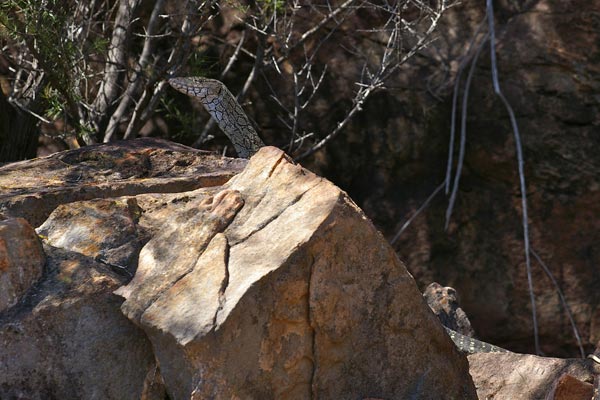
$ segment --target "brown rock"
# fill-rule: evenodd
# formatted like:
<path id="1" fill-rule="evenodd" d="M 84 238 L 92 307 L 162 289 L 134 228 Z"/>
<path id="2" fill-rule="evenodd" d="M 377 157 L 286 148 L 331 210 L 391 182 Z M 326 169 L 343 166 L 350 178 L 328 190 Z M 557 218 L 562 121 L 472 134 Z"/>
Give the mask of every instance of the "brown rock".
<path id="1" fill-rule="evenodd" d="M 24 293 L 41 277 L 46 259 L 41 243 L 36 233 L 26 220 L 22 218 L 11 218 L 0 221 L 0 313 L 16 304 Z"/>
<path id="2" fill-rule="evenodd" d="M 146 375 L 154 366 L 152 349 L 144 334 L 119 311 L 120 302 L 111 292 L 124 282 L 122 277 L 115 275 L 103 265 L 77 253 L 45 246 L 47 257 L 46 272 L 34 291 L 30 291 L 23 300 L 6 312 L 0 314 L 0 399 L 28 399 L 35 400 L 58 399 L 138 399 L 141 395 Z"/>
<path id="3" fill-rule="evenodd" d="M 53 154 L 49 156 L 0 166 L 0 212 L 7 216 L 24 217 L 35 227 L 39 226 L 58 205 L 77 201 L 157 192 L 178 192 L 222 184 L 243 168 L 247 160 L 223 158 L 217 155 L 160 139 L 150 138 L 143 138 L 135 140 L 89 146 L 75 150 Z"/>
<path id="4" fill-rule="evenodd" d="M 509 400 L 520 399 L 520 400 L 591 399 L 591 389 L 588 397 L 552 397 L 554 396 L 579 393 L 581 388 L 591 388 L 591 384 L 584 384 L 584 382 L 593 382 L 593 376 L 589 361 L 578 359 L 561 359 L 513 353 L 479 353 L 468 356 L 470 368 L 470 373 L 477 389 L 479 399 Z M 568 374 L 571 378 L 565 379 L 562 374 Z M 576 384 L 574 380 L 582 381 Z"/>
<path id="5" fill-rule="evenodd" d="M 148 240 L 146 232 L 137 224 L 142 212 L 133 197 L 124 200 L 104 199 L 78 202 L 60 205 L 52 212 L 50 216 L 37 230 L 49 245 L 76 252 L 115 266 L 121 266 L 131 275 L 135 270 L 128 271 L 126 269 L 137 257 L 142 245 Z"/>
<path id="6" fill-rule="evenodd" d="M 48 398 L 159 399 L 166 393 L 172 398 L 391 398 L 475 398 L 475 391 L 468 373 L 466 360 L 455 348 L 425 304 L 412 279 L 386 242 L 343 191 L 291 162 L 280 149 L 264 148 L 253 158 L 245 170 L 224 185 L 177 193 L 148 193 L 127 197 L 73 201 L 67 187 L 57 199 L 70 203 L 59 205 L 38 231 L 45 237 L 46 271 L 38 283 L 18 303 L 0 315 L 0 398 Z M 110 270 L 119 262 L 132 271 L 140 265 L 132 282 Z M 107 188 L 122 181 L 111 171 L 124 164 L 106 164 Z M 88 154 L 86 160 L 103 163 L 103 156 Z M 70 168 L 66 163 L 53 171 L 59 176 Z M 14 195 L 4 209 L 15 212 Z M 45 198 L 31 187 L 27 196 Z M 123 302 L 111 293 L 116 289 L 127 301 Z M 169 187 L 169 178 L 163 178 L 164 189 Z M 69 151 L 56 157 L 70 159 Z M 117 143 L 107 147 L 119 153 Z M 119 306 L 135 324 L 131 323 L 119 310 Z M 107 194 L 101 191 L 94 191 L 94 197 Z M 17 173 L 13 164 L 6 168 Z"/>
<path id="7" fill-rule="evenodd" d="M 166 388 L 160 372 L 160 368 L 156 364 L 147 373 L 142 394 L 139 400 L 165 400 L 167 397 Z"/>
<path id="8" fill-rule="evenodd" d="M 153 344 L 167 390 L 172 399 L 239 398 L 312 398 L 335 399 L 359 397 L 444 399 L 449 398 L 476 398 L 464 361 L 425 304 L 410 275 L 378 232 L 346 195 L 330 183 L 291 163 L 284 153 L 274 148 L 264 148 L 251 159 L 246 169 L 217 192 L 203 189 L 185 193 L 185 203 L 172 197 L 161 202 L 158 195 L 137 195 L 137 202 L 144 211 L 140 224 L 156 224 L 160 213 L 163 226 L 142 250 L 137 274 L 131 284 L 116 291 L 126 298 L 121 309 L 144 329 Z"/>
<path id="9" fill-rule="evenodd" d="M 593 393 L 593 384 L 586 382 L 584 382 L 568 374 L 564 374 L 558 381 L 552 393 L 550 393 L 549 400 L 588 400 L 592 399 Z"/>

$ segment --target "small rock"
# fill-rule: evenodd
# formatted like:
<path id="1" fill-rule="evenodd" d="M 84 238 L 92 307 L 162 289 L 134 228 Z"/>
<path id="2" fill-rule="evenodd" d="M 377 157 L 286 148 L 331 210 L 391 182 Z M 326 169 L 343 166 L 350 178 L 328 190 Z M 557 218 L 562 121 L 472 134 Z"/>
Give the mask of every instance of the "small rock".
<path id="1" fill-rule="evenodd" d="M 588 400 L 592 399 L 593 393 L 593 385 L 590 383 L 582 381 L 568 374 L 564 374 L 557 382 L 553 392 L 548 398 L 550 400 Z"/>
<path id="2" fill-rule="evenodd" d="M 35 231 L 24 218 L 11 218 L 0 221 L 0 312 L 16 304 L 24 293 L 42 276 L 44 264 L 46 260 L 41 243 Z"/>
<path id="3" fill-rule="evenodd" d="M 579 399 L 591 400 L 591 389 L 588 397 L 552 397 L 554 393 L 576 393 L 581 389 L 588 390 L 592 386 L 582 385 L 585 381 L 593 382 L 593 372 L 587 360 L 577 359 L 562 359 L 514 353 L 479 353 L 468 356 L 470 368 L 470 373 L 477 389 L 477 394 L 480 399 L 508 400 L 521 399 L 525 400 L 550 399 L 554 400 Z M 562 379 L 563 375 L 567 374 L 571 377 Z"/>
<path id="4" fill-rule="evenodd" d="M 50 216 L 37 230 L 38 234 L 46 239 L 48 244 L 85 255 L 111 265 L 127 268 L 137 256 L 146 239 L 144 230 L 139 227 L 137 222 L 142 212 L 134 198 L 124 199 L 102 199 L 64 204 L 57 207 Z M 132 268 L 130 274 L 136 271 Z"/>

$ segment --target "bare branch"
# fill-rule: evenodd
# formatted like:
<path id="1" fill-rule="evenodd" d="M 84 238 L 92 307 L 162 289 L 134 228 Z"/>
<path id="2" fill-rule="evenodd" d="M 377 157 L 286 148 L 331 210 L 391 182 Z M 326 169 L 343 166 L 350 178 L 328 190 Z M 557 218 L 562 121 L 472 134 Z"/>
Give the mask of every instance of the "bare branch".
<path id="1" fill-rule="evenodd" d="M 148 34 L 145 39 L 142 52 L 134 69 L 132 78 L 117 108 L 112 114 L 105 132 L 103 142 L 109 142 L 112 138 L 119 124 L 124 117 L 129 108 L 134 96 L 139 90 L 143 82 L 142 74 L 150 60 L 150 56 L 154 48 L 155 34 L 158 28 L 159 22 L 159 17 L 164 5 L 164 0 L 157 0 L 155 4 L 148 23 L 147 32 Z"/>
<path id="2" fill-rule="evenodd" d="M 554 276 L 550 270 L 542 260 L 532 247 L 531 253 L 538 262 L 544 271 L 555 287 L 558 295 L 570 321 L 573 331 L 575 337 L 580 351 L 581 358 L 586 358 L 585 353 L 580 335 L 573 316 L 569 306 Z"/>
<path id="3" fill-rule="evenodd" d="M 465 86 L 463 96 L 461 120 L 460 145 L 454 183 L 446 213 L 445 229 L 447 231 L 457 195 L 461 176 L 464 159 L 466 142 L 466 121 L 468 105 L 468 97 L 471 84 L 476 65 L 481 52 L 489 37 L 489 34 L 486 35 L 479 45 L 475 54 L 471 62 L 471 65 Z"/>
<path id="4" fill-rule="evenodd" d="M 390 242 L 391 246 L 395 244 L 402 234 L 410 225 L 413 221 L 421 212 L 427 208 L 429 204 L 438 193 L 443 189 L 445 185 L 445 180 L 435 189 L 425 201 L 406 221 L 396 233 Z"/>
<path id="5" fill-rule="evenodd" d="M 510 104 L 501 91 L 499 83 L 495 49 L 495 34 L 493 8 L 492 0 L 486 0 L 487 15 L 490 37 L 490 53 L 492 72 L 493 89 L 504 105 L 509 115 L 514 137 L 517 156 L 521 195 L 522 211 L 522 220 L 524 244 L 525 258 L 530 299 L 532 310 L 532 318 L 534 334 L 534 339 L 536 354 L 541 354 L 536 310 L 535 297 L 531 272 L 529 232 L 527 201 L 526 184 L 524 170 L 524 163 L 522 145 L 518 126 L 514 112 Z"/>
<path id="6" fill-rule="evenodd" d="M 481 30 L 485 25 L 487 18 L 484 18 L 478 26 L 467 48 L 466 54 L 461 61 L 458 68 L 454 87 L 452 103 L 451 122 L 451 127 L 449 143 L 448 159 L 445 183 L 445 193 L 448 194 L 450 185 L 452 168 L 455 136 L 456 116 L 456 108 L 460 82 L 464 68 L 469 60 L 472 58 L 471 54 L 474 43 Z"/>
<path id="7" fill-rule="evenodd" d="M 127 41 L 128 31 L 135 11 L 141 0 L 120 0 L 117 14 L 114 25 L 106 63 L 104 70 L 104 76 L 97 96 L 93 103 L 93 108 L 100 114 L 105 114 L 120 94 L 120 88 L 119 81 L 126 65 L 127 49 Z"/>
<path id="8" fill-rule="evenodd" d="M 346 0 L 344 3 L 332 10 L 330 9 L 330 13 L 324 17 L 321 21 L 312 28 L 303 33 L 300 38 L 289 47 L 288 51 L 292 50 L 297 47 L 301 45 L 309 38 L 331 21 L 335 19 L 340 13 L 346 10 L 351 6 L 358 0 Z"/>
<path id="9" fill-rule="evenodd" d="M 181 25 L 180 32 L 176 42 L 170 52 L 165 66 L 156 72 L 155 76 L 149 78 L 137 104 L 134 109 L 132 117 L 124 134 L 124 139 L 129 139 L 134 138 L 138 131 L 151 116 L 157 105 L 166 86 L 165 76 L 173 76 L 183 66 L 189 57 L 192 36 L 198 32 L 212 17 L 211 16 L 204 18 L 206 9 L 210 3 L 206 1 L 198 4 L 195 2 L 187 2 L 188 7 Z"/>

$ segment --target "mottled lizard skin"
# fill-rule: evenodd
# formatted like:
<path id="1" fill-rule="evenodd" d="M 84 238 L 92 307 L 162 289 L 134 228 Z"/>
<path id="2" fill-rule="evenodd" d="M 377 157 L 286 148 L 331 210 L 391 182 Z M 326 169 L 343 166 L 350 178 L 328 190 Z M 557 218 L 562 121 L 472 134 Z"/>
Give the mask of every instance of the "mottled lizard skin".
<path id="1" fill-rule="evenodd" d="M 198 99 L 218 124 L 220 128 L 228 137 L 233 144 L 238 156 L 244 158 L 248 158 L 258 151 L 264 144 L 253 127 L 243 110 L 234 97 L 224 84 L 217 80 L 200 77 L 177 77 L 169 80 L 169 84 L 178 91 L 187 95 Z"/>
<path id="2" fill-rule="evenodd" d="M 252 126 L 245 113 L 234 97 L 224 84 L 217 80 L 200 77 L 177 77 L 169 80 L 169 84 L 175 89 L 187 95 L 198 99 L 218 124 L 221 129 L 229 138 L 233 144 L 239 156 L 243 158 L 248 158 L 258 151 L 264 144 Z M 492 352 L 500 352 L 509 353 L 505 349 L 465 336 L 446 327 L 448 334 L 460 351 L 469 353 Z"/>
<path id="3" fill-rule="evenodd" d="M 511 353 L 507 350 L 488 343 L 480 341 L 464 335 L 445 327 L 448 334 L 459 350 L 463 352 L 471 354 L 476 353 Z"/>

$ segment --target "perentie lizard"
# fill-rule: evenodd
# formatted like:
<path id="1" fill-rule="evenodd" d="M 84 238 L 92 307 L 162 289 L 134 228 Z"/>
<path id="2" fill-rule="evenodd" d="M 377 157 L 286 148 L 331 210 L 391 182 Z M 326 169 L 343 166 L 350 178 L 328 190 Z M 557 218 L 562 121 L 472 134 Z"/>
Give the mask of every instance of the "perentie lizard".
<path id="1" fill-rule="evenodd" d="M 461 334 L 451 329 L 444 327 L 446 331 L 456 346 L 460 351 L 465 352 L 470 354 L 477 353 L 510 353 L 510 351 L 496 346 Z"/>
<path id="2" fill-rule="evenodd" d="M 218 80 L 199 77 L 178 77 L 169 79 L 169 84 L 178 91 L 198 99 L 218 124 L 221 130 L 226 134 L 233 144 L 239 157 L 248 158 L 258 151 L 264 144 L 252 126 L 245 113 L 234 97 L 224 84 Z M 463 335 L 448 328 L 444 328 L 460 351 L 469 353 L 490 352 L 509 352 L 509 351 L 493 345 Z"/>
<path id="3" fill-rule="evenodd" d="M 233 144 L 238 156 L 244 158 L 248 158 L 258 151 L 264 144 L 253 127 L 243 110 L 234 97 L 224 84 L 218 80 L 199 77 L 178 77 L 169 79 L 169 84 L 178 91 L 198 99 L 218 124 L 220 128 L 228 137 Z"/>

